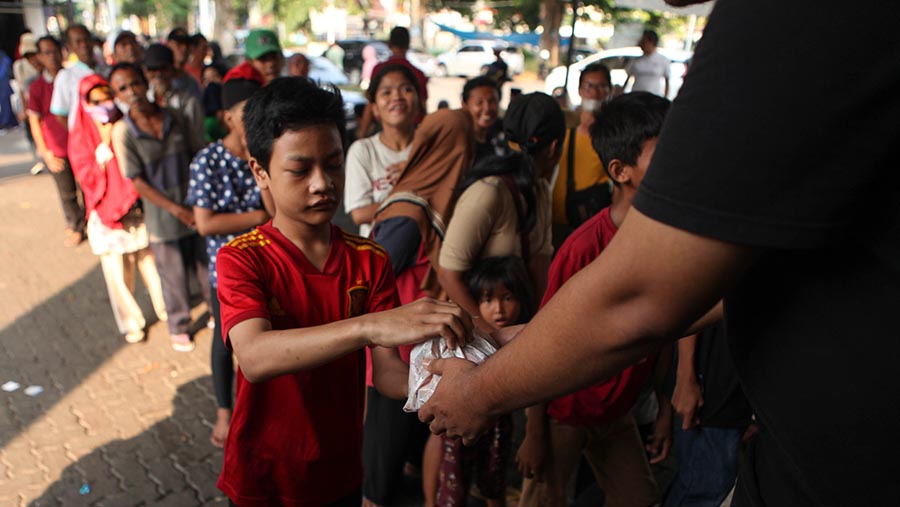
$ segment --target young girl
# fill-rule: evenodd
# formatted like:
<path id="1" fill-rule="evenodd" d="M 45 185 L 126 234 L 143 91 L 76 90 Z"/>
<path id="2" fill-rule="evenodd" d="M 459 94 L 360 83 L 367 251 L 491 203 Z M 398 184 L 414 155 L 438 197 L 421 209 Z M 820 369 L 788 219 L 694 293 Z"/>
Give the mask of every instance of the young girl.
<path id="1" fill-rule="evenodd" d="M 368 237 L 376 209 L 392 190 L 391 169 L 408 159 L 412 143 L 416 120 L 421 108 L 415 77 L 407 67 L 399 64 L 384 65 L 372 79 L 367 93 L 375 118 L 381 123 L 382 131 L 369 137 L 358 140 L 348 150 L 346 159 L 345 208 L 356 224 L 360 226 L 359 235 Z"/>
<path id="2" fill-rule="evenodd" d="M 443 454 L 439 476 L 440 484 L 437 497 L 437 505 L 441 507 L 466 506 L 467 495 L 473 476 L 481 494 L 486 500 L 489 507 L 504 507 L 506 486 L 505 475 L 510 452 L 510 438 L 512 431 L 512 418 L 506 414 L 496 422 L 492 430 L 486 434 L 472 447 L 464 447 L 458 438 L 442 438 Z M 529 276 L 521 257 L 491 257 L 483 259 L 468 273 L 467 286 L 470 295 L 478 304 L 480 318 L 489 322 L 497 328 L 526 323 L 534 313 L 535 304 Z"/>

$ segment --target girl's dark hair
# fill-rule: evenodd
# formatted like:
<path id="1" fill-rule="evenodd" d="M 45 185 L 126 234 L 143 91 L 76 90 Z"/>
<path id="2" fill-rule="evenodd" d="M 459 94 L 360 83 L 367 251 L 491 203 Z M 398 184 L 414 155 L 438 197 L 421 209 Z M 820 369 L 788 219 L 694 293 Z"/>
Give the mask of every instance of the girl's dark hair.
<path id="1" fill-rule="evenodd" d="M 399 72 L 412 84 L 416 91 L 420 101 L 423 94 L 419 83 L 411 69 L 402 64 L 391 63 L 382 66 L 376 74 L 372 78 L 369 86 L 366 92 L 366 96 L 369 101 L 374 103 L 378 87 L 380 86 L 380 83 L 387 74 L 393 72 Z M 421 108 L 425 106 L 420 104 Z"/>
<path id="2" fill-rule="evenodd" d="M 288 131 L 292 131 L 315 125 L 333 124 L 340 134 L 342 144 L 346 147 L 346 133 L 345 116 L 342 99 L 338 89 L 324 90 L 303 77 L 281 77 L 274 80 L 254 93 L 245 104 L 243 121 L 246 132 L 246 140 L 249 153 L 268 171 L 274 141 Z"/>
<path id="3" fill-rule="evenodd" d="M 520 306 L 520 311 L 518 319 L 514 324 L 522 324 L 530 321 L 536 310 L 536 303 L 530 278 L 524 262 L 520 257 L 510 256 L 506 257 L 490 257 L 479 260 L 476 264 L 467 274 L 467 289 L 474 300 L 478 302 L 484 294 L 492 295 L 499 282 L 505 285 L 519 302 Z"/>
<path id="4" fill-rule="evenodd" d="M 510 176 L 525 202 L 525 215 L 524 220 L 518 220 L 518 233 L 529 233 L 535 225 L 536 221 L 537 191 L 536 193 L 537 182 L 533 160 L 529 155 L 523 152 L 511 151 L 503 155 L 491 155 L 480 159 L 467 174 L 457 188 L 457 193 L 461 194 L 470 186 L 479 180 L 491 176 Z M 512 199 L 517 199 L 514 194 Z"/>

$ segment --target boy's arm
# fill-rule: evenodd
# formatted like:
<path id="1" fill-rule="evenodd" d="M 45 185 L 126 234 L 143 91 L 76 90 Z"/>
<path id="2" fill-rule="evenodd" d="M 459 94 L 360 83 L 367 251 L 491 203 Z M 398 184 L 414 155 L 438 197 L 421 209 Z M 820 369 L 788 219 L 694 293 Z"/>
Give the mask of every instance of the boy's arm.
<path id="1" fill-rule="evenodd" d="M 170 213 L 182 222 L 189 227 L 193 227 L 195 223 L 193 212 L 188 208 L 173 201 L 157 189 L 151 185 L 142 176 L 137 176 L 132 178 L 134 186 L 141 198 L 147 200 Z"/>
<path id="2" fill-rule="evenodd" d="M 547 452 L 549 442 L 547 404 L 538 404 L 525 409 L 527 419 L 525 436 L 516 456 L 517 467 L 524 477 L 542 481 L 542 469 Z"/>
<path id="3" fill-rule="evenodd" d="M 702 391 L 697 378 L 695 366 L 695 354 L 698 335 L 692 335 L 678 340 L 678 360 L 676 374 L 676 382 L 672 400 L 675 411 L 682 417 L 682 429 L 687 430 L 699 424 L 698 410 L 703 406 Z"/>
<path id="4" fill-rule="evenodd" d="M 663 348 L 658 355 L 654 371 L 654 390 L 658 403 L 658 412 L 652 440 L 647 446 L 647 451 L 651 454 L 650 464 L 658 464 L 667 458 L 672 446 L 672 405 L 665 391 L 664 384 L 672 362 L 673 347 L 669 345 Z"/>
<path id="5" fill-rule="evenodd" d="M 266 222 L 269 218 L 268 213 L 264 210 L 256 210 L 242 213 L 224 212 L 216 212 L 211 209 L 197 206 L 193 206 L 193 213 L 198 232 L 203 236 L 231 234 L 238 233 L 252 228 Z"/>
<path id="6" fill-rule="evenodd" d="M 315 368 L 368 345 L 387 347 L 419 343 L 427 339 L 440 336 L 452 343 L 465 343 L 472 324 L 465 312 L 455 304 L 428 299 L 423 299 L 391 310 L 363 315 L 318 326 L 285 330 L 273 330 L 269 320 L 262 318 L 251 318 L 240 322 L 231 327 L 228 337 L 245 377 L 252 383 L 264 381 L 280 375 Z"/>
<path id="7" fill-rule="evenodd" d="M 373 370 L 373 382 L 376 389 L 383 395 L 393 399 L 406 400 L 408 392 L 409 365 L 402 361 L 396 348 L 374 347 L 371 349 Z"/>

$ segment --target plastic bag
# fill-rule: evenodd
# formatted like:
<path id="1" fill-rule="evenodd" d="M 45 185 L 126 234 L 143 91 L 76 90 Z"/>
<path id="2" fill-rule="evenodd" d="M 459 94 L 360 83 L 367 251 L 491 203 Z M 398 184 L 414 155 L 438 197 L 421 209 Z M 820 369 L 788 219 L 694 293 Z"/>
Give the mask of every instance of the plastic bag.
<path id="1" fill-rule="evenodd" d="M 468 360 L 476 364 L 480 364 L 497 350 L 488 336 L 477 328 L 473 332 L 474 340 L 464 347 L 450 349 L 443 338 L 436 338 L 417 345 L 411 352 L 408 386 L 408 398 L 403 410 L 407 412 L 416 412 L 425 404 L 434 392 L 442 376 L 433 374 L 422 364 L 427 360 L 439 358 L 459 358 Z"/>

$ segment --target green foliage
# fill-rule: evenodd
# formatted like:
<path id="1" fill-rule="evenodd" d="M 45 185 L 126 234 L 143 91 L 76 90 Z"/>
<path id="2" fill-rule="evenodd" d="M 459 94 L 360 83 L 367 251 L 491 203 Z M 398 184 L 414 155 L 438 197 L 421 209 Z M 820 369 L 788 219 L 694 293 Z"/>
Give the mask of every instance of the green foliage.
<path id="1" fill-rule="evenodd" d="M 155 0 L 151 1 L 141 0 L 122 0 L 121 4 L 122 14 L 126 16 L 134 15 L 140 17 L 145 18 L 152 14 L 156 15 L 160 21 L 158 26 L 170 28 L 177 26 L 185 26 L 187 22 L 188 16 L 193 10 L 193 4 L 192 0 Z"/>

